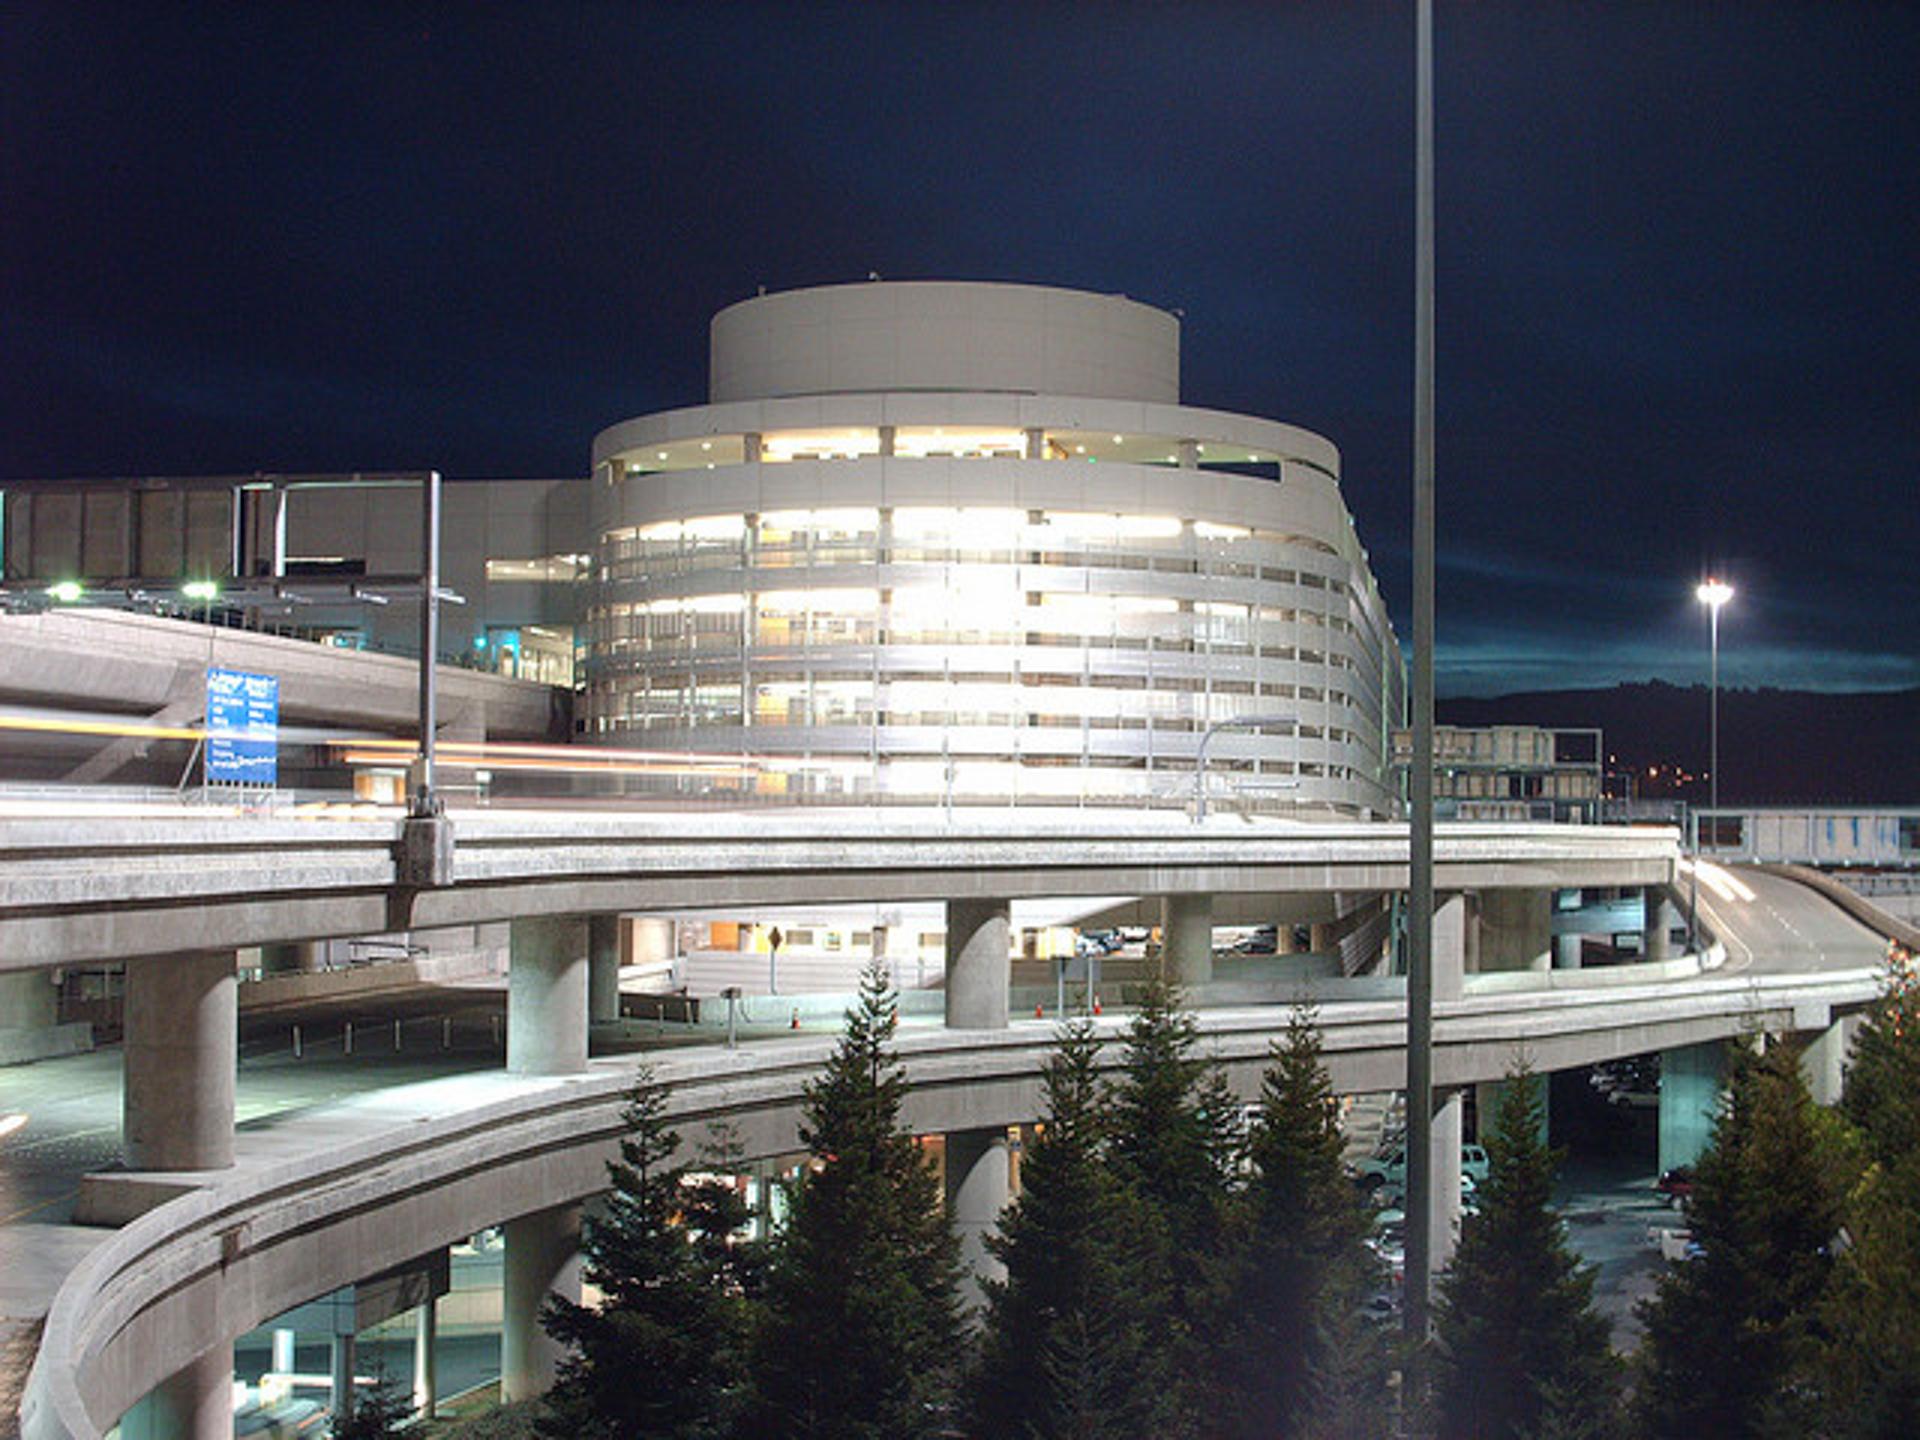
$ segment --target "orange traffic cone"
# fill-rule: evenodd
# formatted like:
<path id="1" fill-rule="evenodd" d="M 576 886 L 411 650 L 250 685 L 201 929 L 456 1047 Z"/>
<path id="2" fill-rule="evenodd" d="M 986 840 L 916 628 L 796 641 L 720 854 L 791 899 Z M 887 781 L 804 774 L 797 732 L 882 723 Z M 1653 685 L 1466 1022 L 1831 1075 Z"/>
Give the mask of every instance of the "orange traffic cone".
<path id="1" fill-rule="evenodd" d="M 1103 1012 L 1102 1005 L 1098 994 L 1094 996 L 1092 1009 L 1095 1016 L 1100 1016 Z"/>
<path id="2" fill-rule="evenodd" d="M 790 1030 L 798 1030 L 800 1027 L 800 1016 L 797 1007 L 793 1009 L 790 1024 Z"/>
<path id="3" fill-rule="evenodd" d="M 1034 1011 L 1034 1017 L 1040 1019 L 1044 1019 L 1044 1007 L 1043 1003 L 1036 1003 Z"/>

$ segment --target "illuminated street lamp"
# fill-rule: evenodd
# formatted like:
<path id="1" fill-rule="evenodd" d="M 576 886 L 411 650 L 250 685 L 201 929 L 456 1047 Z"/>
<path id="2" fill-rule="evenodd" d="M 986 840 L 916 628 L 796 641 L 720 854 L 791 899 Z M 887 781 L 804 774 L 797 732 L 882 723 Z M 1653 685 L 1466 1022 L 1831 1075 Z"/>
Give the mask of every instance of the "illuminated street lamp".
<path id="1" fill-rule="evenodd" d="M 80 582 L 68 580 L 59 582 L 49 587 L 46 594 L 59 603 L 75 603 L 83 598 L 84 590 Z"/>
<path id="2" fill-rule="evenodd" d="M 1721 608 L 1735 595 L 1733 587 L 1721 580 L 1709 578 L 1697 587 L 1696 598 L 1708 607 L 1710 616 L 1710 754 L 1709 771 L 1710 793 L 1709 810 L 1717 823 L 1719 770 L 1717 755 L 1718 733 L 1717 712 L 1718 662 L 1718 619 Z M 1695 829 L 1695 851 L 1701 848 L 1697 823 Z"/>

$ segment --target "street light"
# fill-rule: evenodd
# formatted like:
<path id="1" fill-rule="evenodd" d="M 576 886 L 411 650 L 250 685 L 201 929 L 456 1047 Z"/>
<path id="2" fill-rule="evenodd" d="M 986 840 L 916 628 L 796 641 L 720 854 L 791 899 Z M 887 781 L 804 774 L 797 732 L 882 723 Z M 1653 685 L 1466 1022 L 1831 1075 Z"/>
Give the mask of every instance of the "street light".
<path id="1" fill-rule="evenodd" d="M 1733 587 L 1721 580 L 1709 578 L 1696 588 L 1696 598 L 1708 607 L 1710 618 L 1710 751 L 1709 772 L 1710 794 L 1709 810 L 1717 824 L 1719 770 L 1717 756 L 1718 617 L 1721 609 L 1735 594 Z M 1695 853 L 1701 848 L 1697 822 L 1695 828 Z"/>
<path id="2" fill-rule="evenodd" d="M 1195 823 L 1200 823 L 1206 816 L 1205 768 L 1208 746 L 1218 730 L 1234 728 L 1261 729 L 1273 726 L 1294 726 L 1298 724 L 1297 718 L 1290 715 L 1239 715 L 1211 723 L 1206 727 L 1196 749 L 1194 772 Z"/>

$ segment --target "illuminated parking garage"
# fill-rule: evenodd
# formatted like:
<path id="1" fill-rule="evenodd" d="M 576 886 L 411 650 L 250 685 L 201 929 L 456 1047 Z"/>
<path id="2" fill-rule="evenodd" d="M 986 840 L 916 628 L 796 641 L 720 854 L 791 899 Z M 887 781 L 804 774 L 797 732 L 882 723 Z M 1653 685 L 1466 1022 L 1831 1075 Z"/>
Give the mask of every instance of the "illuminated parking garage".
<path id="1" fill-rule="evenodd" d="M 755 765 L 749 785 L 762 797 L 951 804 L 1186 805 L 1204 740 L 1208 791 L 1245 809 L 1379 816 L 1393 809 L 1385 736 L 1401 713 L 1400 657 L 1383 605 L 1339 491 L 1337 450 L 1322 437 L 1276 422 L 1179 405 L 1177 320 L 1126 298 L 1008 285 L 914 283 L 832 287 L 757 298 L 722 311 L 713 324 L 713 404 L 630 420 L 601 434 L 594 449 L 596 559 L 586 631 L 588 727 L 599 742 L 738 754 Z"/>

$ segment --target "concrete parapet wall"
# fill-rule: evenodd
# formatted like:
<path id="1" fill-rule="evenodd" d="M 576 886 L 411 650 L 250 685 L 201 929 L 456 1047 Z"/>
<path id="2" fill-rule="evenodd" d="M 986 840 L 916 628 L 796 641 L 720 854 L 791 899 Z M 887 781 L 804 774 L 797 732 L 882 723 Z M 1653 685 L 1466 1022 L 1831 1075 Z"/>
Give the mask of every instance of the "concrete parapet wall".
<path id="1" fill-rule="evenodd" d="M 24 1440 L 75 1440 L 100 1434 L 131 1402 L 199 1352 L 307 1299 L 510 1217 L 583 1198 L 605 1188 L 604 1164 L 623 1131 L 619 1113 L 633 1074 L 632 1061 L 608 1061 L 570 1077 L 465 1076 L 381 1093 L 376 1109 L 357 1113 L 351 1104 L 309 1113 L 271 1132 L 242 1134 L 237 1168 L 211 1185 L 157 1206 L 91 1252 L 67 1279 L 51 1310 L 21 1415 Z M 1869 969 L 1817 975 L 1704 979 L 1680 992 L 1661 984 L 1545 990 L 1527 996 L 1477 995 L 1436 1007 L 1436 1082 L 1451 1086 L 1498 1078 L 1521 1052 L 1543 1070 L 1726 1038 L 1751 1025 L 1802 1030 L 1840 1009 L 1865 1005 L 1878 993 L 1879 974 Z M 802 1089 L 834 1047 L 831 1037 L 807 1036 L 651 1056 L 656 1076 L 669 1086 L 669 1116 L 695 1151 L 725 1122 L 750 1160 L 796 1150 Z M 1028 1121 L 1041 1112 L 1041 1070 L 1054 1048 L 1054 1024 L 1018 1023 L 1003 1032 L 960 1032 L 914 1027 L 900 1033 L 897 1047 L 911 1084 L 902 1120 L 918 1133 L 976 1129 Z M 1404 1006 L 1390 999 L 1322 1006 L 1326 1062 L 1340 1092 L 1390 1090 L 1404 1077 Z M 1202 1039 L 1239 1093 L 1250 1097 L 1289 1016 L 1288 1008 L 1202 1012 Z M 1106 1068 L 1118 1066 L 1128 1016 L 1095 1020 Z"/>
<path id="2" fill-rule="evenodd" d="M 81 1021 L 33 1027 L 16 1027 L 0 1028 L 0 1067 L 87 1052 L 93 1048 L 91 1023 Z"/>
<path id="3" fill-rule="evenodd" d="M 474 950 L 430 955 L 411 960 L 378 962 L 346 968 L 268 976 L 240 987 L 240 1007 L 243 1013 L 321 1000 L 355 998 L 430 985 L 439 985 L 505 973 L 507 957 L 497 950 Z"/>

